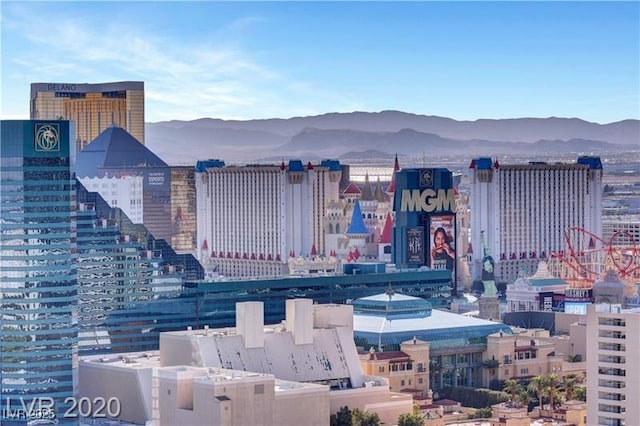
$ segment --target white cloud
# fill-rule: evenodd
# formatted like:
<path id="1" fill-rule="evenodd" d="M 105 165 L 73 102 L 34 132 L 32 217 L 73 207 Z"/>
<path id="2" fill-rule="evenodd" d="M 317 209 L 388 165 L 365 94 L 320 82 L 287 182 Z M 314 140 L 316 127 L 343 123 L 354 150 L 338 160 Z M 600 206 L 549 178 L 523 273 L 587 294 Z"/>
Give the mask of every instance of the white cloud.
<path id="1" fill-rule="evenodd" d="M 362 109 L 362 104 L 352 101 L 353 97 L 333 92 L 310 82 L 300 81 L 283 71 L 285 64 L 279 64 L 277 70 L 257 61 L 258 55 L 247 52 L 241 48 L 218 43 L 211 37 L 205 37 L 193 44 L 179 40 L 165 38 L 160 30 L 156 33 L 143 32 L 141 28 L 119 24 L 117 18 L 104 24 L 80 16 L 56 17 L 56 24 L 51 26 L 48 14 L 33 14 L 31 9 L 12 8 L 10 12 L 11 27 L 4 29 L 12 32 L 15 38 L 19 33 L 30 42 L 31 48 L 12 58 L 12 62 L 28 80 L 25 84 L 37 81 L 64 81 L 93 82 L 131 80 L 145 80 L 147 122 L 176 118 L 193 119 L 208 116 L 223 118 L 254 118 L 281 117 L 338 110 Z M 246 31 L 253 25 L 263 21 L 261 17 L 250 16 L 233 21 L 224 27 L 224 31 Z"/>

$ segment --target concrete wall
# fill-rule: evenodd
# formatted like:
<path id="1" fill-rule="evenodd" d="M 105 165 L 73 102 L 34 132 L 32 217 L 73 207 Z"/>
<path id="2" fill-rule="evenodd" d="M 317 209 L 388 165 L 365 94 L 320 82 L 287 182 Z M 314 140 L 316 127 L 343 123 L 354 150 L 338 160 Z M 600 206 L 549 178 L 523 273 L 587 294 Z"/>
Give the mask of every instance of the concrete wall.
<path id="1" fill-rule="evenodd" d="M 120 414 L 117 418 L 123 421 L 138 424 L 144 424 L 152 419 L 150 390 L 151 391 L 152 367 L 143 367 L 136 369 L 130 369 L 115 367 L 108 364 L 103 365 L 98 363 L 79 362 L 79 398 L 88 397 L 92 402 L 96 398 L 104 398 L 107 402 L 112 398 L 117 398 L 120 404 Z M 114 410 L 115 406 L 110 408 Z"/>
<path id="2" fill-rule="evenodd" d="M 243 337 L 245 348 L 259 348 L 264 347 L 264 304 L 261 302 L 244 302 L 236 304 L 236 321 L 237 333 Z"/>
<path id="3" fill-rule="evenodd" d="M 321 305 L 314 305 L 313 317 L 314 323 L 314 328 L 324 328 L 347 327 L 353 330 L 353 305 L 344 305 L 325 304 Z"/>
<path id="4" fill-rule="evenodd" d="M 284 393 L 276 392 L 275 399 L 275 403 L 273 413 L 274 425 L 281 426 L 296 426 L 300 425 L 311 426 L 325 426 L 329 424 L 330 412 L 330 394 L 328 386 L 321 389 L 315 389 L 311 391 L 302 391 L 295 393 Z"/>

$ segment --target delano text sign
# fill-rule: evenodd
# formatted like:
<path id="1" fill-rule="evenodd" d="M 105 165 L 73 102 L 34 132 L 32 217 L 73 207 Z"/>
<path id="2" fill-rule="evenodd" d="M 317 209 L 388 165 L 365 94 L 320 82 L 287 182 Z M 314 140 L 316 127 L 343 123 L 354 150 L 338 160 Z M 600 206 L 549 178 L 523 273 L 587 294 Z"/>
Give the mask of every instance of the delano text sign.
<path id="1" fill-rule="evenodd" d="M 440 189 L 436 191 L 432 189 L 425 189 L 421 191 L 418 189 L 404 189 L 401 194 L 401 204 L 400 211 L 404 212 L 423 211 L 428 213 L 446 211 L 454 212 L 456 208 L 455 195 L 454 189 Z"/>

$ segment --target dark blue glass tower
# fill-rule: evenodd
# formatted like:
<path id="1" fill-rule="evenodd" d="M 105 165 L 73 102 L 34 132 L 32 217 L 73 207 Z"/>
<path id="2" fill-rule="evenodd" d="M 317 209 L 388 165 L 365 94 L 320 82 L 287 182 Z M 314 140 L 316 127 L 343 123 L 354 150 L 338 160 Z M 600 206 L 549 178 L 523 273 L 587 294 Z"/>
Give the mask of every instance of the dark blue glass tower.
<path id="1" fill-rule="evenodd" d="M 52 407 L 59 424 L 65 424 L 64 414 L 69 406 L 69 399 L 77 395 L 77 339 L 78 335 L 77 312 L 76 232 L 75 145 L 72 140 L 73 128 L 69 121 L 25 121 L 0 121 L 1 135 L 0 242 L 0 387 L 2 416 L 0 420 L 1 424 L 22 424 L 41 416 L 48 417 L 52 414 L 37 410 Z M 20 412 L 23 403 L 35 409 Z"/>

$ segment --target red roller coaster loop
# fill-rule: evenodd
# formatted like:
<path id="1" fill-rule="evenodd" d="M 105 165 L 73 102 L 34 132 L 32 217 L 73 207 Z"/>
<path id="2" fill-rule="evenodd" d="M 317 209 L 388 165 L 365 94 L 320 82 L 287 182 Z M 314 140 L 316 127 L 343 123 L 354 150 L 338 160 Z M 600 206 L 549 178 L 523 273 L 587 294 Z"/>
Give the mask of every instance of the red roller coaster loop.
<path id="1" fill-rule="evenodd" d="M 600 274 L 594 260 L 599 259 L 600 264 L 608 264 L 616 270 L 621 278 L 631 278 L 640 272 L 640 248 L 636 243 L 634 236 L 626 231 L 617 231 L 608 242 L 589 231 L 579 227 L 571 227 L 564 233 L 565 249 L 551 254 L 551 258 L 556 259 L 574 271 L 578 277 L 595 280 Z M 589 244 L 583 244 L 588 240 Z"/>

